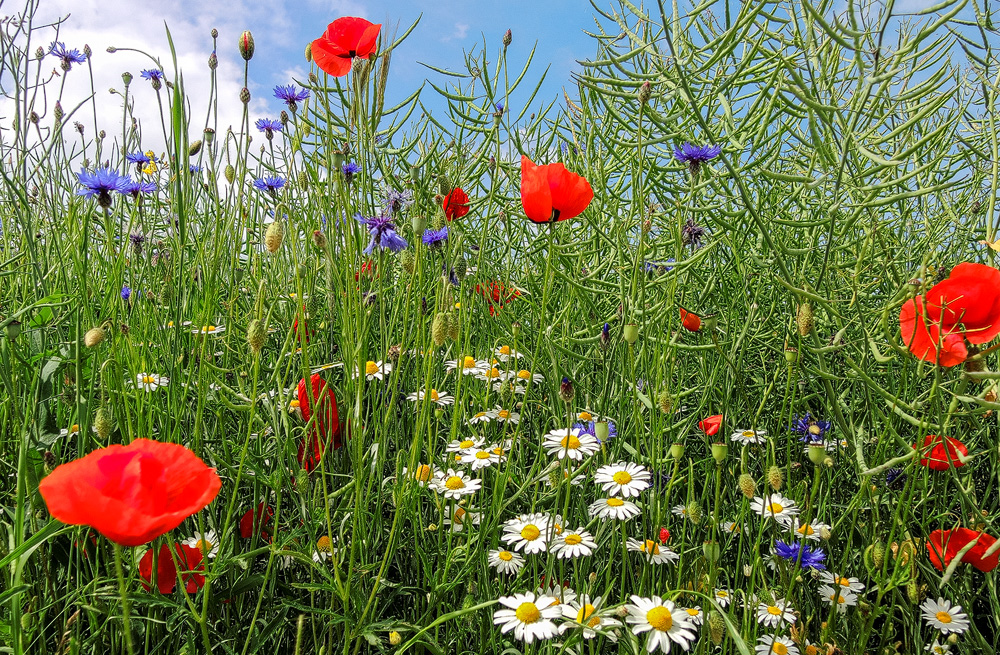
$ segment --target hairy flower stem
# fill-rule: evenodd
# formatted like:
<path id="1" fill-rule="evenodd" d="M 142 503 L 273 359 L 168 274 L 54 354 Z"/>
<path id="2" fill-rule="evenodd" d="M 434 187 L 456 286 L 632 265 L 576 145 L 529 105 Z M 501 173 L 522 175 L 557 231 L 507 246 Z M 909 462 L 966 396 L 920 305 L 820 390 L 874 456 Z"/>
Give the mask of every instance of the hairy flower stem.
<path id="1" fill-rule="evenodd" d="M 131 605 L 125 580 L 123 569 L 122 558 L 123 547 L 119 544 L 115 543 L 114 548 L 116 573 L 118 578 L 120 595 L 122 600 L 122 611 L 123 629 L 128 655 L 134 655 L 134 647 L 130 621 L 130 611 Z"/>

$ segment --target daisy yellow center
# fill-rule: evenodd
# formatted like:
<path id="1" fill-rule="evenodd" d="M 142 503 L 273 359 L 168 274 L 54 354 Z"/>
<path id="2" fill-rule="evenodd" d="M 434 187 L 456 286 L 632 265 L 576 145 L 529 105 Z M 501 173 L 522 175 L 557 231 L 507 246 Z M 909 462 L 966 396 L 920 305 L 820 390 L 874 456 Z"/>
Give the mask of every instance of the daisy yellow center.
<path id="1" fill-rule="evenodd" d="M 807 535 L 811 535 L 815 533 L 815 531 L 810 524 L 806 524 L 799 527 L 796 531 L 800 534 Z"/>
<path id="2" fill-rule="evenodd" d="M 431 472 L 431 467 L 425 464 L 418 467 L 414 475 L 415 478 L 420 481 L 425 482 L 430 478 Z"/>
<path id="3" fill-rule="evenodd" d="M 848 578 L 844 577 L 841 577 L 837 579 L 837 583 L 842 586 L 846 587 L 850 587 L 850 582 Z"/>
<path id="4" fill-rule="evenodd" d="M 606 502 L 608 506 L 613 507 L 620 507 L 624 505 L 624 500 L 617 498 L 609 498 Z"/>
<path id="5" fill-rule="evenodd" d="M 492 450 L 492 453 L 497 455 L 501 457 L 504 453 L 503 449 L 499 447 L 497 447 Z"/>
<path id="6" fill-rule="evenodd" d="M 788 655 L 789 649 L 783 643 L 775 641 L 771 645 L 771 652 L 775 655 Z"/>
<path id="7" fill-rule="evenodd" d="M 836 596 L 835 600 L 838 604 L 842 604 L 846 602 L 846 598 L 842 595 L 836 594 Z"/>
<path id="8" fill-rule="evenodd" d="M 432 401 L 437 402 L 440 398 L 439 394 L 436 390 L 432 389 L 430 395 Z"/>
<path id="9" fill-rule="evenodd" d="M 500 377 L 500 372 L 498 368 L 495 367 L 486 372 L 486 376 L 490 378 L 496 378 Z"/>
<path id="10" fill-rule="evenodd" d="M 513 559 L 513 553 L 504 550 L 498 553 L 498 558 L 503 561 L 508 562 Z"/>
<path id="11" fill-rule="evenodd" d="M 658 555 L 660 551 L 659 546 L 652 540 L 645 540 L 645 541 L 640 548 L 642 552 L 654 555 Z"/>
<path id="12" fill-rule="evenodd" d="M 201 551 L 210 550 L 213 548 L 213 544 L 205 539 L 201 538 L 195 543 L 195 548 Z"/>
<path id="13" fill-rule="evenodd" d="M 619 485 L 625 485 L 629 484 L 632 480 L 632 476 L 628 472 L 624 471 L 619 471 L 614 474 L 613 477 L 614 482 Z"/>
<path id="14" fill-rule="evenodd" d="M 936 615 L 937 620 L 941 623 L 946 624 L 950 624 L 953 620 L 951 615 L 947 612 L 943 611 L 939 611 Z"/>
<path id="15" fill-rule="evenodd" d="M 769 513 L 776 514 L 782 513 L 784 511 L 784 507 L 780 503 L 772 502 L 766 508 Z"/>
<path id="16" fill-rule="evenodd" d="M 80 428 L 78 424 L 74 424 L 70 426 L 69 431 L 70 433 L 74 433 L 79 431 Z"/>
<path id="17" fill-rule="evenodd" d="M 451 476 L 445 481 L 445 486 L 450 490 L 456 490 L 464 488 L 465 484 L 463 480 L 460 476 Z"/>
<path id="18" fill-rule="evenodd" d="M 367 361 L 366 364 L 365 371 L 366 375 L 373 375 L 379 372 L 379 366 L 373 361 Z"/>
<path id="19" fill-rule="evenodd" d="M 518 370 L 517 376 L 519 379 L 528 380 L 531 376 L 530 372 L 527 370 L 523 370 L 523 369 L 519 371 Z"/>
<path id="20" fill-rule="evenodd" d="M 468 440 L 463 440 L 459 445 L 460 448 L 467 448 L 471 447 L 474 443 L 474 441 L 472 440 L 466 439 Z"/>
<path id="21" fill-rule="evenodd" d="M 500 348 L 498 352 L 503 355 L 510 355 L 511 351 L 510 347 L 506 345 L 505 345 L 501 347 Z"/>
<path id="22" fill-rule="evenodd" d="M 809 644 L 811 645 L 807 645 L 805 651 L 806 655 L 819 655 L 820 651 L 816 646 Z"/>
<path id="23" fill-rule="evenodd" d="M 507 410 L 500 410 L 497 412 L 498 418 L 505 419 L 505 420 L 510 418 L 510 412 Z"/>
<path id="24" fill-rule="evenodd" d="M 490 458 L 491 454 L 489 451 L 479 451 L 475 453 L 476 460 L 477 459 L 478 459 L 482 460 Z"/>
<path id="25" fill-rule="evenodd" d="M 487 415 L 487 412 L 478 412 L 475 416 L 475 418 L 481 418 Z"/>
<path id="26" fill-rule="evenodd" d="M 463 368 L 475 368 L 475 358 L 468 356 L 463 359 Z"/>
<path id="27" fill-rule="evenodd" d="M 583 623 L 587 621 L 594 613 L 596 608 L 592 605 L 588 603 L 583 605 L 578 612 L 576 619 L 578 623 Z"/>
<path id="28" fill-rule="evenodd" d="M 767 607 L 767 612 L 771 615 L 775 616 L 779 616 L 782 614 L 782 610 L 776 606 L 772 605 Z"/>
<path id="29" fill-rule="evenodd" d="M 565 537 L 564 542 L 568 545 L 577 545 L 582 542 L 582 538 L 577 534 L 570 534 Z"/>
<path id="30" fill-rule="evenodd" d="M 153 376 L 145 375 L 142 379 L 142 383 L 145 384 L 156 384 L 156 380 Z"/>
<path id="31" fill-rule="evenodd" d="M 527 541 L 533 541 L 539 538 L 541 533 L 538 527 L 532 524 L 530 524 L 523 527 L 520 533 L 522 538 Z"/>
<path id="32" fill-rule="evenodd" d="M 461 455 L 457 454 L 455 454 L 454 459 L 456 463 L 463 461 Z"/>
<path id="33" fill-rule="evenodd" d="M 578 416 L 579 420 L 584 421 L 592 421 L 593 417 L 590 413 L 586 411 L 581 411 Z"/>
<path id="34" fill-rule="evenodd" d="M 742 436 L 745 438 L 750 438 L 755 436 L 755 432 L 750 430 L 749 430 L 742 432 Z"/>
<path id="35" fill-rule="evenodd" d="M 296 399 L 290 401 L 290 407 L 292 408 L 296 408 L 300 407 L 300 401 Z"/>
<path id="36" fill-rule="evenodd" d="M 579 439 L 576 436 L 570 435 L 565 437 L 560 441 L 560 445 L 565 448 L 568 448 L 574 450 L 580 448 L 581 444 Z"/>
<path id="37" fill-rule="evenodd" d="M 202 327 L 202 331 L 207 332 L 215 331 L 217 329 L 216 326 L 212 325 L 207 325 Z"/>
<path id="38" fill-rule="evenodd" d="M 323 536 L 318 539 L 316 546 L 318 552 L 331 552 L 332 545 L 329 536 Z"/>
<path id="39" fill-rule="evenodd" d="M 646 613 L 646 621 L 655 629 L 662 632 L 667 632 L 671 630 L 673 622 L 671 613 L 666 607 L 660 606 L 655 606 Z"/>
<path id="40" fill-rule="evenodd" d="M 696 617 L 700 614 L 700 610 L 695 608 L 687 608 L 686 611 L 691 617 Z"/>
<path id="41" fill-rule="evenodd" d="M 540 620 L 541 614 L 536 605 L 530 602 L 526 602 L 521 604 L 520 604 L 516 611 L 516 618 L 523 623 L 528 624 L 534 623 Z"/>
<path id="42" fill-rule="evenodd" d="M 716 597 L 721 598 L 728 598 L 728 592 L 724 590 L 720 590 L 716 592 Z"/>

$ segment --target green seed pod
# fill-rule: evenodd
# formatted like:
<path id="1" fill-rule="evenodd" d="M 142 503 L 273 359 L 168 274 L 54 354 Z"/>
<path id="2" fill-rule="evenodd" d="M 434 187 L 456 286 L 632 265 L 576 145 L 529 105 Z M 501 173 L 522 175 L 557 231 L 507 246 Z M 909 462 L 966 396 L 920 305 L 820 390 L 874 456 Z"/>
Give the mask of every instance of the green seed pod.
<path id="1" fill-rule="evenodd" d="M 415 257 L 412 251 L 407 249 L 400 252 L 400 263 L 405 272 L 411 275 L 415 272 Z"/>
<path id="2" fill-rule="evenodd" d="M 276 219 L 267 229 L 265 235 L 265 246 L 270 253 L 276 253 L 280 247 L 284 236 L 284 228 L 282 222 Z"/>
<path id="3" fill-rule="evenodd" d="M 202 147 L 202 140 L 197 140 L 190 144 L 189 149 L 189 156 L 193 157 L 197 155 L 201 151 Z"/>
<path id="4" fill-rule="evenodd" d="M 94 418 L 93 425 L 98 435 L 102 439 L 107 439 L 113 429 L 113 425 L 109 411 L 104 407 L 100 407 L 97 411 Z"/>
<path id="5" fill-rule="evenodd" d="M 448 315 L 444 313 L 437 313 L 432 322 L 432 338 L 436 346 L 442 346 L 445 342 L 448 336 L 449 320 Z"/>
<path id="6" fill-rule="evenodd" d="M 767 477 L 770 485 L 774 491 L 778 491 L 782 488 L 784 481 L 783 471 L 776 465 L 772 465 L 768 471 Z"/>
<path id="7" fill-rule="evenodd" d="M 260 352 L 266 340 L 266 330 L 261 320 L 255 319 L 249 324 L 247 334 L 247 341 L 254 353 Z"/>
<path id="8" fill-rule="evenodd" d="M 460 318 L 458 312 L 449 312 L 448 329 L 448 338 L 453 341 L 457 341 L 459 337 L 460 327 Z"/>
<path id="9" fill-rule="evenodd" d="M 749 474 L 743 472 L 738 479 L 738 485 L 743 495 L 749 499 L 755 498 L 756 490 L 755 482 Z"/>
<path id="10" fill-rule="evenodd" d="M 799 306 L 796 316 L 796 322 L 798 330 L 800 336 L 805 336 L 809 334 L 814 324 L 814 320 L 813 309 L 809 303 L 804 303 Z"/>
<path id="11" fill-rule="evenodd" d="M 235 181 L 235 168 L 231 164 L 227 164 L 224 170 L 225 177 L 228 183 L 231 184 Z"/>

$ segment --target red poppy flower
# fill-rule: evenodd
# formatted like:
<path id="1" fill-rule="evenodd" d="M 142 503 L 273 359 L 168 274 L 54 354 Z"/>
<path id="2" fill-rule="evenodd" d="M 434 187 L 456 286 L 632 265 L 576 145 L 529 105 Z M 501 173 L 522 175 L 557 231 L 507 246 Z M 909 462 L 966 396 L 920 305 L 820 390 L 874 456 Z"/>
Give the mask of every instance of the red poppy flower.
<path id="1" fill-rule="evenodd" d="M 568 170 L 560 163 L 536 166 L 527 156 L 522 156 L 521 197 L 526 216 L 534 223 L 546 223 L 569 219 L 578 216 L 592 201 L 594 194 L 589 182 L 583 177 Z"/>
<path id="2" fill-rule="evenodd" d="M 954 559 L 963 548 L 978 537 L 978 541 L 962 558 L 962 562 L 970 564 L 982 572 L 989 572 L 996 568 L 1000 562 L 1000 552 L 995 552 L 987 556 L 986 552 L 997 542 L 995 538 L 985 533 L 964 528 L 960 528 L 953 530 L 936 530 L 930 534 L 926 544 L 931 562 L 939 571 L 943 571 Z"/>
<path id="3" fill-rule="evenodd" d="M 322 37 L 313 41 L 311 47 L 311 56 L 318 67 L 330 75 L 337 77 L 345 76 L 350 71 L 354 57 L 366 58 L 375 53 L 381 24 L 374 24 L 362 18 L 354 17 L 343 17 L 331 22 Z"/>
<path id="4" fill-rule="evenodd" d="M 309 472 L 317 466 L 322 458 L 325 448 L 331 441 L 335 449 L 342 447 L 340 422 L 338 416 L 336 397 L 333 390 L 319 374 L 312 374 L 310 382 L 311 394 L 304 379 L 298 384 L 298 398 L 304 421 L 308 422 L 314 413 L 312 407 L 315 406 L 316 420 L 310 435 L 298 446 L 298 462 Z"/>
<path id="5" fill-rule="evenodd" d="M 181 568 L 181 576 L 187 592 L 193 593 L 205 585 L 205 576 L 197 571 L 204 571 L 203 554 L 199 549 L 180 544 L 175 544 L 175 554 L 177 563 Z M 161 594 L 171 594 L 175 588 L 177 580 L 177 571 L 168 546 L 165 544 L 160 546 L 157 558 L 157 570 L 156 581 L 157 587 Z M 148 549 L 139 562 L 139 574 L 142 580 L 142 585 L 145 590 L 150 591 L 152 583 L 152 571 L 153 549 Z"/>
<path id="6" fill-rule="evenodd" d="M 701 324 L 701 318 L 697 315 L 688 311 L 683 308 L 679 308 L 680 315 L 683 327 L 689 331 L 696 332 L 700 330 Z"/>
<path id="7" fill-rule="evenodd" d="M 93 452 L 80 459 L 59 466 L 38 485 L 52 516 L 65 523 L 90 526 L 109 539 L 124 546 L 138 546 L 149 542 L 178 526 L 183 520 L 207 506 L 217 495 L 221 487 L 220 477 L 190 450 L 178 444 L 162 443 L 147 439 L 137 439 L 127 446 L 113 445 Z"/>
<path id="8" fill-rule="evenodd" d="M 904 304 L 900 311 L 901 338 L 915 356 L 926 361 L 935 362 L 943 366 L 954 366 L 964 361 L 968 355 L 965 343 L 980 344 L 989 342 L 1000 334 L 1000 270 L 986 265 L 965 262 L 955 267 L 947 279 L 931 287 L 925 296 L 918 296 Z"/>
<path id="9" fill-rule="evenodd" d="M 938 435 L 926 435 L 924 441 L 923 446 L 920 450 L 921 457 L 920 464 L 936 471 L 946 470 L 953 465 L 957 468 L 965 465 L 964 457 L 968 454 L 968 448 L 960 441 L 950 437 L 944 437 L 944 442 Z M 915 444 L 913 448 L 919 448 Z"/>
<path id="10" fill-rule="evenodd" d="M 460 188 L 454 188 L 448 195 L 444 197 L 442 204 L 444 212 L 448 221 L 465 216 L 469 213 L 469 198 L 465 192 Z"/>
<path id="11" fill-rule="evenodd" d="M 242 516 L 239 523 L 239 531 L 242 538 L 250 538 L 255 532 L 261 535 L 265 538 L 270 537 L 266 529 L 274 515 L 274 509 L 262 502 L 254 508 L 246 511 Z"/>
<path id="12" fill-rule="evenodd" d="M 723 415 L 713 415 L 698 422 L 698 427 L 708 436 L 714 436 L 719 430 L 723 421 Z"/>

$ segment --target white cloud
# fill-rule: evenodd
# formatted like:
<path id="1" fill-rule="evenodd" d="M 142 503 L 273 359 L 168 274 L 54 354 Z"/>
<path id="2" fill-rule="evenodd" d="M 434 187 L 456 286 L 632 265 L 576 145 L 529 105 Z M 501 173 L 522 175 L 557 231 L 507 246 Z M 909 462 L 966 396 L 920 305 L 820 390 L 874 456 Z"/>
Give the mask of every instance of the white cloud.
<path id="1" fill-rule="evenodd" d="M 470 27 L 469 24 L 463 23 L 455 23 L 453 33 L 440 39 L 443 42 L 449 42 L 455 40 L 461 40 L 466 37 Z"/>

